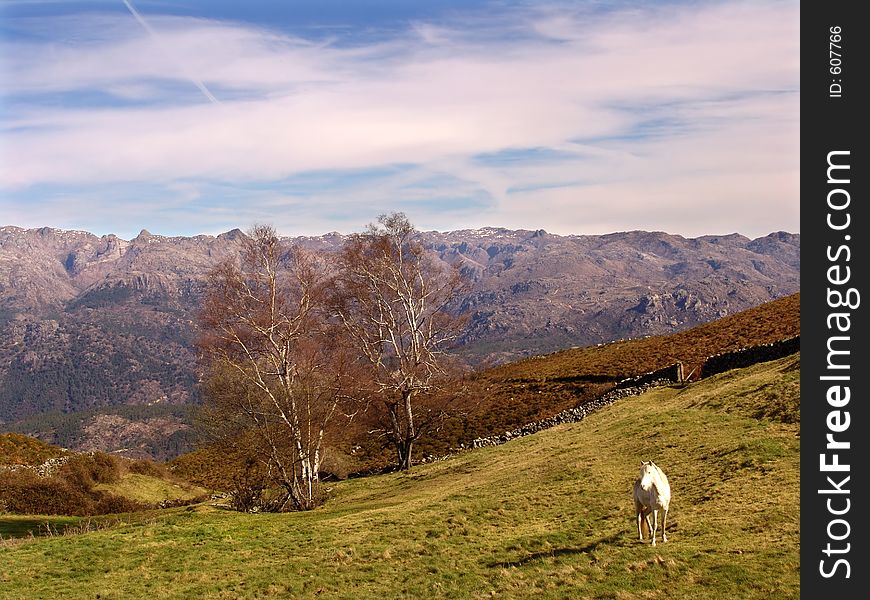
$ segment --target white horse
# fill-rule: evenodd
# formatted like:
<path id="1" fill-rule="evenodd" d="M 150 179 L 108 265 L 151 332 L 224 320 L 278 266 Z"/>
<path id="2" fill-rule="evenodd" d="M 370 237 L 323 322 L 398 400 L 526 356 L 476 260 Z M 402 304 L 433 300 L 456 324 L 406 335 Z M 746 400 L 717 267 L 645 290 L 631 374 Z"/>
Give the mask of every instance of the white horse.
<path id="1" fill-rule="evenodd" d="M 662 470 L 653 461 L 642 461 L 639 476 L 634 485 L 634 498 L 639 539 L 643 541 L 642 523 L 645 519 L 648 531 L 651 531 L 652 545 L 656 546 L 656 532 L 658 525 L 658 513 L 662 512 L 662 541 L 667 543 L 666 526 L 667 517 L 671 495 L 671 491 L 668 479 Z M 652 525 L 650 521 L 650 513 L 653 517 Z"/>

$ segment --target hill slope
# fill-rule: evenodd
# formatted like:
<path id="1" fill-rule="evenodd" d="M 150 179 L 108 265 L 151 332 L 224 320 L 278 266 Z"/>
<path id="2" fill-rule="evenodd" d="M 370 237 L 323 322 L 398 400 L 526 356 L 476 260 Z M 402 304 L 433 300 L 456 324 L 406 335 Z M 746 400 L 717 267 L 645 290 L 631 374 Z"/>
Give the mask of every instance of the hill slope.
<path id="1" fill-rule="evenodd" d="M 20 542 L 0 547 L 0 597 L 159 597 L 440 598 L 612 598 L 693 599 L 701 597 L 792 598 L 799 596 L 799 354 L 722 374 L 682 388 L 662 388 L 609 406 L 572 425 L 565 425 L 493 448 L 477 450 L 404 473 L 344 481 L 335 485 L 325 507 L 305 514 L 249 515 L 202 507 L 79 536 Z M 654 459 L 668 474 L 673 489 L 668 542 L 653 548 L 637 541 L 630 490 L 640 460 Z M 770 414 L 766 409 L 773 397 L 782 410 Z"/>
<path id="2" fill-rule="evenodd" d="M 621 379 L 653 371 L 680 361 L 684 363 L 684 374 L 697 378 L 702 363 L 710 355 L 768 343 L 800 335 L 800 294 L 796 293 L 726 317 L 673 334 L 620 341 L 603 345 L 570 349 L 506 364 L 482 371 L 475 377 L 480 389 L 485 390 L 461 408 L 469 411 L 464 419 L 451 421 L 439 434 L 439 439 L 421 443 L 421 452 L 441 455 L 447 447 L 456 447 L 473 439 L 501 433 L 581 405 L 606 393 Z"/>
<path id="3" fill-rule="evenodd" d="M 131 455 L 167 458 L 187 449 L 188 424 L 181 408 L 196 401 L 198 376 L 193 343 L 197 310 L 207 272 L 220 260 L 238 253 L 243 234 L 238 229 L 217 236 L 165 237 L 144 231 L 131 241 L 79 231 L 0 227 L 0 429 L 36 433 L 63 446 L 111 451 L 126 447 Z M 475 364 L 496 364 L 566 347 L 676 332 L 795 292 L 799 289 L 800 235 L 778 232 L 753 240 L 737 235 L 707 236 L 691 239 L 659 232 L 632 231 L 599 236 L 558 236 L 539 231 L 488 228 L 449 232 L 420 232 L 420 239 L 440 261 L 458 266 L 471 283 L 452 308 L 470 318 L 462 339 L 461 355 Z M 345 238 L 338 234 L 285 240 L 325 253 L 339 249 Z"/>

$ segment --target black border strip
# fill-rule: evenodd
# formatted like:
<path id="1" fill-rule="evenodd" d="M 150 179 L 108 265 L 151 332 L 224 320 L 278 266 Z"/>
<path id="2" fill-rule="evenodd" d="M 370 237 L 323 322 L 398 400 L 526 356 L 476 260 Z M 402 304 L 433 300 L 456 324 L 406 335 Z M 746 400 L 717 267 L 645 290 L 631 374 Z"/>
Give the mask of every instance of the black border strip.
<path id="1" fill-rule="evenodd" d="M 864 303 L 870 303 L 866 281 L 868 262 L 865 240 L 870 228 L 864 207 L 868 201 L 866 180 L 870 178 L 870 160 L 865 148 L 869 107 L 865 81 L 869 75 L 866 54 L 870 24 L 857 15 L 862 2 L 831 1 L 804 3 L 801 8 L 801 287 L 801 597 L 847 599 L 867 597 L 868 561 L 868 472 L 866 462 L 870 457 L 866 442 L 870 429 L 867 405 L 868 353 L 861 348 L 868 343 Z M 849 465 L 849 470 L 823 470 L 820 458 L 832 465 L 835 453 L 839 465 Z M 828 447 L 828 433 L 836 443 L 850 446 Z M 845 402 L 845 387 L 849 388 L 850 400 Z"/>

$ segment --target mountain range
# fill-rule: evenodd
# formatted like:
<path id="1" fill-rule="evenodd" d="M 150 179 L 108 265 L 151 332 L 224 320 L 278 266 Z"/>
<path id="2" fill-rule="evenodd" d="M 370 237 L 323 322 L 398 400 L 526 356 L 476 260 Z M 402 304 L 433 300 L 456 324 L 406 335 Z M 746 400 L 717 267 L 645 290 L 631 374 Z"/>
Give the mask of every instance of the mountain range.
<path id="1" fill-rule="evenodd" d="M 69 447 L 114 450 L 124 448 L 135 454 L 166 458 L 183 450 L 189 438 L 188 407 L 197 401 L 197 365 L 194 341 L 199 303 L 208 271 L 219 261 L 238 252 L 245 234 L 237 229 L 216 236 L 164 237 L 143 230 L 135 239 L 50 228 L 31 229 L 0 227 L 0 429 L 23 431 Z M 689 238 L 658 232 L 633 231 L 599 235 L 558 236 L 542 230 L 483 229 L 418 233 L 419 240 L 440 260 L 459 267 L 470 283 L 453 308 L 469 318 L 456 353 L 479 368 L 571 347 L 680 331 L 799 291 L 800 235 L 779 231 L 753 240 L 737 234 Z M 285 241 L 325 253 L 337 251 L 346 239 L 339 233 L 289 238 Z"/>

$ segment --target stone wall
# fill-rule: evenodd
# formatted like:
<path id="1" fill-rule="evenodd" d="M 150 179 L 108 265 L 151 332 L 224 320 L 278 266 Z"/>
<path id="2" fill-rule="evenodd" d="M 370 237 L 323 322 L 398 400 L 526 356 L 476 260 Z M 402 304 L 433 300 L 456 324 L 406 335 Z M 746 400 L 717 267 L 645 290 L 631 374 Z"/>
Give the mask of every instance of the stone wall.
<path id="1" fill-rule="evenodd" d="M 645 382 L 644 384 L 632 387 L 615 388 L 601 396 L 578 407 L 563 411 L 551 417 L 534 422 L 526 424 L 516 429 L 497 435 L 473 439 L 472 448 L 478 448 L 499 445 L 518 438 L 533 434 L 548 428 L 567 423 L 574 423 L 580 421 L 589 414 L 622 398 L 638 395 L 653 387 L 675 383 L 669 378 Z"/>
<path id="2" fill-rule="evenodd" d="M 681 383 L 683 380 L 683 366 L 681 362 L 678 362 L 663 368 L 637 376 L 625 379 L 616 384 L 616 389 L 631 388 L 646 385 L 652 382 L 662 381 L 666 381 L 670 383 Z"/>
<path id="3" fill-rule="evenodd" d="M 653 387 L 684 382 L 683 364 L 678 362 L 664 368 L 618 382 L 614 389 L 597 398 L 578 407 L 563 411 L 551 417 L 527 424 L 502 434 L 473 439 L 472 448 L 494 446 L 562 424 L 579 422 L 589 414 L 622 398 L 638 395 Z M 789 339 L 712 356 L 707 358 L 702 367 L 700 377 L 704 378 L 727 370 L 749 366 L 761 362 L 777 359 L 797 352 L 800 348 L 800 336 Z"/>
<path id="4" fill-rule="evenodd" d="M 575 408 L 563 411 L 554 416 L 524 425 L 516 429 L 497 435 L 474 439 L 471 448 L 477 448 L 500 445 L 514 439 L 526 436 L 557 425 L 581 421 L 586 415 L 619 399 L 640 394 L 653 387 L 684 382 L 683 364 L 678 362 L 661 369 L 617 382 L 614 389 L 598 398 Z M 800 336 L 789 339 L 712 356 L 707 358 L 702 367 L 700 377 L 704 378 L 727 370 L 749 366 L 758 363 L 777 359 L 797 352 L 800 348 Z"/>
<path id="5" fill-rule="evenodd" d="M 0 465 L 0 472 L 8 471 L 6 472 L 30 471 L 41 477 L 48 477 L 53 476 L 58 469 L 70 460 L 70 456 L 59 456 L 61 457 L 50 458 L 39 465 L 14 464 L 6 465 Z"/>
<path id="6" fill-rule="evenodd" d="M 742 349 L 735 351 L 714 355 L 706 359 L 701 369 L 701 378 L 705 378 L 728 370 L 750 366 L 758 363 L 777 359 L 800 351 L 800 335 L 795 337 L 767 344 Z"/>

